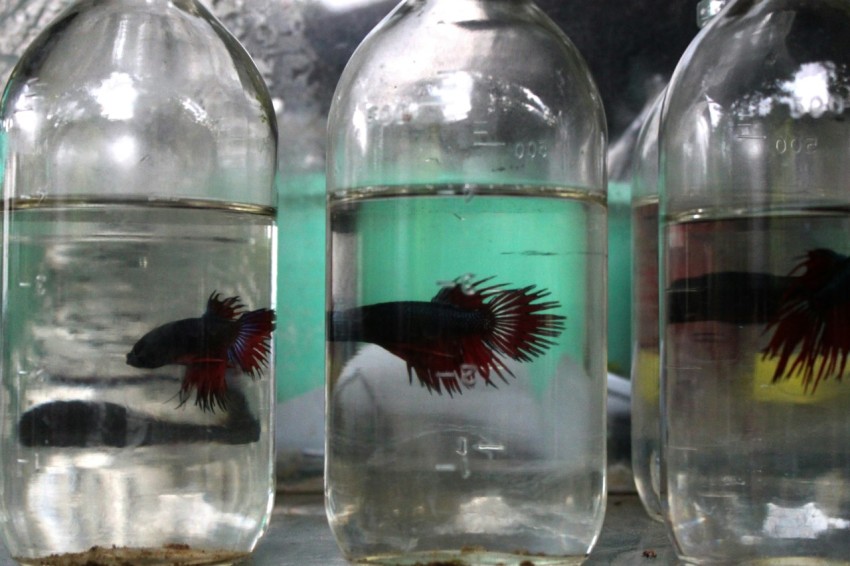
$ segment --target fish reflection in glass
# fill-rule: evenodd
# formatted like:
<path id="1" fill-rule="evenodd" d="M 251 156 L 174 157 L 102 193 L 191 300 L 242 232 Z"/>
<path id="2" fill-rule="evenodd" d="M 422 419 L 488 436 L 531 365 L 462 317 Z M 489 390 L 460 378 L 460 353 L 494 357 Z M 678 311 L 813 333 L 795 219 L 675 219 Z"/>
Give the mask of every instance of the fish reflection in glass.
<path id="1" fill-rule="evenodd" d="M 719 272 L 674 281 L 668 291 L 669 322 L 679 323 L 711 320 L 736 324 L 765 324 L 765 334 L 771 337 L 762 352 L 762 359 L 777 359 L 777 364 L 772 379 L 773 383 L 800 376 L 803 389 L 813 393 L 821 381 L 831 378 L 840 380 L 845 371 L 850 350 L 850 258 L 828 249 L 812 249 L 785 277 L 765 273 Z"/>
<path id="2" fill-rule="evenodd" d="M 461 383 L 478 373 L 487 385 L 496 386 L 491 376 L 495 375 L 506 383 L 513 374 L 506 364 L 505 358 L 520 362 L 528 362 L 544 353 L 564 329 L 565 316 L 544 312 L 560 308 L 560 302 L 541 300 L 549 296 L 549 292 L 532 285 L 516 289 L 507 288 L 507 284 L 494 284 L 491 277 L 471 282 L 469 276 L 463 276 L 443 287 L 430 301 L 402 301 L 379 303 L 332 312 L 329 318 L 328 341 L 366 342 L 378 345 L 406 362 L 410 382 L 414 373 L 422 386 L 430 392 L 462 393 Z"/>
<path id="3" fill-rule="evenodd" d="M 222 299 L 219 293 L 213 291 L 208 300 L 206 310 L 201 317 L 181 319 L 158 326 L 138 340 L 126 357 L 127 364 L 136 368 L 151 369 L 173 364 L 186 365 L 186 370 L 178 396 L 180 407 L 190 399 L 192 391 L 196 391 L 195 404 L 204 411 L 227 410 L 227 392 L 226 373 L 228 368 L 236 368 L 255 379 L 261 377 L 269 362 L 271 332 L 276 328 L 274 310 L 262 308 L 247 313 L 238 296 Z"/>

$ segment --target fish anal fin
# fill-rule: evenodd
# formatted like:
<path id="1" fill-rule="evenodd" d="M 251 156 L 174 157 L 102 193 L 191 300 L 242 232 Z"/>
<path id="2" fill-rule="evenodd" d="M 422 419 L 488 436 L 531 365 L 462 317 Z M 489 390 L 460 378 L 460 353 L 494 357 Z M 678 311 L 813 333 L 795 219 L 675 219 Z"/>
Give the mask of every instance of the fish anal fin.
<path id="1" fill-rule="evenodd" d="M 415 373 L 419 381 L 421 386 L 426 388 L 429 393 L 437 392 L 440 396 L 444 389 L 451 398 L 455 393 L 462 394 L 462 390 L 458 376 L 455 372 L 449 371 L 436 371 L 424 366 L 420 366 L 408 365 L 408 374 Z"/>
<path id="2" fill-rule="evenodd" d="M 222 410 L 227 410 L 227 391 L 226 376 L 227 364 L 225 359 L 208 359 L 210 360 L 195 361 L 187 365 L 185 373 L 179 394 L 180 406 L 184 405 L 189 399 L 193 390 L 196 392 L 195 405 L 206 411 L 215 412 L 216 406 Z"/>

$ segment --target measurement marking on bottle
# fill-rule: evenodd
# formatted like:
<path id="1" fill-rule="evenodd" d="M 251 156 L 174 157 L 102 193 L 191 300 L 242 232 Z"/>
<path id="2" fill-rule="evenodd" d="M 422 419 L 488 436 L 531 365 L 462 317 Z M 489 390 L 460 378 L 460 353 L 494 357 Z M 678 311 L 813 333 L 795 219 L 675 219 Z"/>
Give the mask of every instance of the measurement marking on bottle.
<path id="1" fill-rule="evenodd" d="M 468 445 L 468 441 L 466 437 L 462 436 L 457 439 L 458 440 L 456 452 L 459 455 L 463 456 L 467 455 L 468 451 L 467 447 Z"/>
<path id="2" fill-rule="evenodd" d="M 789 153 L 799 154 L 803 153 L 810 154 L 816 152 L 818 145 L 818 139 L 815 137 L 780 137 L 775 140 L 774 147 L 777 153 L 782 154 Z"/>
<path id="3" fill-rule="evenodd" d="M 478 367 L 474 364 L 462 364 L 460 370 L 460 380 L 462 384 L 468 388 L 473 388 L 475 385 L 475 378 Z"/>
<path id="4" fill-rule="evenodd" d="M 504 147 L 508 144 L 502 141 L 492 140 L 493 136 L 489 128 L 490 122 L 486 120 L 475 120 L 473 123 L 473 128 L 472 133 L 474 137 L 472 144 L 473 147 L 484 148 L 492 147 L 497 148 Z"/>
<path id="5" fill-rule="evenodd" d="M 735 126 L 738 128 L 744 130 L 738 133 L 736 137 L 739 139 L 766 140 L 768 136 L 753 133 L 748 129 L 754 126 L 752 123 L 742 123 Z"/>
<path id="6" fill-rule="evenodd" d="M 486 453 L 498 452 L 502 452 L 506 449 L 504 445 L 492 443 L 478 443 L 472 447 L 478 451 Z"/>
<path id="7" fill-rule="evenodd" d="M 816 152 L 818 148 L 818 138 L 813 136 L 781 136 L 771 137 L 767 135 L 754 133 L 751 129 L 754 125 L 751 123 L 742 123 L 735 126 L 739 131 L 736 135 L 736 139 L 743 140 L 768 141 L 772 141 L 773 149 L 780 155 L 788 153 L 793 154 L 811 154 Z"/>
<path id="8" fill-rule="evenodd" d="M 459 436 L 458 440 L 456 452 L 460 457 L 461 478 L 466 479 L 471 475 L 468 458 L 468 439 L 464 436 Z M 451 471 L 454 471 L 458 468 L 454 467 Z"/>

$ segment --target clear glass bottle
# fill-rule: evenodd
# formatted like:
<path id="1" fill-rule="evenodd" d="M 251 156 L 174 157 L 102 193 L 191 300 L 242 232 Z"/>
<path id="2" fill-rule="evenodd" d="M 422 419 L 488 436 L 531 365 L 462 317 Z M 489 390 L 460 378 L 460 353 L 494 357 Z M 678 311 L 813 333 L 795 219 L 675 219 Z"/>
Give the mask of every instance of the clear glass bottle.
<path id="1" fill-rule="evenodd" d="M 647 513 L 656 520 L 663 520 L 660 497 L 661 457 L 659 390 L 660 355 L 659 350 L 658 226 L 658 138 L 664 90 L 655 99 L 641 127 L 635 149 L 632 185 L 632 254 L 633 258 L 632 289 L 632 317 L 633 359 L 631 369 L 631 409 L 632 469 L 638 494 Z M 697 26 L 702 29 L 725 5 L 728 0 L 700 0 L 697 5 Z"/>
<path id="2" fill-rule="evenodd" d="M 535 564 L 566 564 L 588 555 L 599 533 L 605 508 L 605 265 L 606 261 L 605 124 L 599 96 L 583 60 L 568 39 L 530 0 L 405 0 L 361 44 L 342 75 L 329 116 L 328 167 L 329 214 L 328 347 L 326 502 L 331 529 L 347 559 L 393 564 L 456 560 L 469 564 L 519 564 L 533 556 Z"/>
<path id="3" fill-rule="evenodd" d="M 249 554 L 268 524 L 274 493 L 272 425 L 274 390 L 271 332 L 274 325 L 274 294 L 276 121 L 266 87 L 246 52 L 208 11 L 195 0 L 88 0 L 71 5 L 32 43 L 13 72 L 0 109 L 2 119 L 4 211 L 2 250 L 2 373 L 0 434 L 2 534 L 12 556 L 24 563 L 131 563 L 206 564 L 232 562 Z"/>
<path id="4" fill-rule="evenodd" d="M 660 440 L 659 389 L 658 286 L 658 134 L 664 90 L 656 97 L 639 133 L 635 149 L 631 199 L 632 261 L 631 316 L 633 349 L 631 369 L 631 453 L 632 469 L 636 488 L 642 503 L 650 517 L 660 521 L 662 516 L 659 494 L 661 449 Z"/>
<path id="5" fill-rule="evenodd" d="M 660 217 L 662 225 L 662 354 L 664 489 L 673 541 L 682 560 L 693 563 L 770 564 L 844 563 L 850 555 L 850 385 L 843 377 L 848 349 L 847 235 L 850 228 L 850 179 L 847 167 L 850 149 L 850 2 L 830 0 L 732 0 L 693 41 L 672 77 L 663 111 L 660 148 Z"/>

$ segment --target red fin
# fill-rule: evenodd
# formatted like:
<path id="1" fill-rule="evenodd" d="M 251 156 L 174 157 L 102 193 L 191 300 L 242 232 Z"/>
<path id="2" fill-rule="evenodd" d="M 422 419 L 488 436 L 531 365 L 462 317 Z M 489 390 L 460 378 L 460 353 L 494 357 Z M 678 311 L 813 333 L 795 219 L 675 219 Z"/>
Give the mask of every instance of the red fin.
<path id="1" fill-rule="evenodd" d="M 545 290 L 535 290 L 535 286 L 528 286 L 522 289 L 498 291 L 488 305 L 494 315 L 496 322 L 489 340 L 497 351 L 517 361 L 526 362 L 543 354 L 546 349 L 555 344 L 550 338 L 555 338 L 563 331 L 565 317 L 560 315 L 544 314 L 543 311 L 559 308 L 560 304 L 555 301 L 537 302 L 550 294 Z"/>
<path id="2" fill-rule="evenodd" d="M 455 392 L 462 393 L 461 383 L 473 383 L 476 373 L 487 385 L 496 387 L 491 377 L 494 374 L 507 383 L 506 376 L 514 376 L 505 363 L 503 356 L 519 362 L 527 362 L 543 354 L 546 349 L 555 343 L 550 339 L 559 336 L 563 329 L 565 317 L 542 312 L 561 307 L 556 301 L 537 302 L 550 294 L 531 285 L 520 289 L 505 289 L 506 283 L 484 286 L 492 277 L 470 283 L 468 277 L 456 279 L 452 285 L 444 287 L 431 301 L 448 304 L 482 315 L 477 319 L 483 323 L 471 327 L 469 332 L 453 340 L 423 345 L 397 344 L 391 346 L 391 351 L 406 361 L 424 387 L 440 394 L 444 388 L 450 395 Z"/>
<path id="3" fill-rule="evenodd" d="M 441 394 L 444 390 L 451 396 L 455 393 L 463 394 L 462 384 L 470 385 L 474 384 L 476 375 L 480 376 L 487 385 L 495 387 L 490 375 L 494 373 L 503 381 L 507 383 L 506 375 L 513 377 L 513 373 L 505 366 L 504 362 L 477 337 L 461 338 L 454 345 L 445 345 L 440 348 L 423 348 L 408 344 L 394 344 L 388 349 L 393 353 L 407 362 L 410 380 L 414 373 L 422 386 L 430 392 Z"/>
<path id="4" fill-rule="evenodd" d="M 778 357 L 779 361 L 773 377 L 774 382 L 801 373 L 804 388 L 814 392 L 820 380 L 833 377 L 839 381 L 845 370 L 850 349 L 850 295 L 839 288 L 848 276 L 845 257 L 826 249 L 818 249 L 809 252 L 806 258 L 791 271 L 790 275 L 797 275 L 786 292 L 775 316 L 766 328 L 765 332 L 775 329 L 770 341 L 763 352 L 763 357 Z"/>
<path id="5" fill-rule="evenodd" d="M 233 320 L 242 313 L 244 309 L 244 305 L 240 302 L 240 298 L 236 296 L 224 299 L 220 299 L 220 293 L 214 291 L 208 299 L 206 310 L 206 314 L 211 314 L 223 318 Z"/>
<path id="6" fill-rule="evenodd" d="M 190 398 L 192 390 L 196 390 L 195 405 L 200 407 L 204 411 L 215 412 L 216 406 L 222 410 L 227 410 L 227 388 L 225 376 L 227 364 L 224 359 L 217 360 L 216 359 L 196 361 L 188 364 L 179 394 L 180 406 L 184 405 Z"/>
<path id="7" fill-rule="evenodd" d="M 238 333 L 233 343 L 228 350 L 228 359 L 233 367 L 239 367 L 244 372 L 255 378 L 261 377 L 263 367 L 268 365 L 270 349 L 271 332 L 275 329 L 275 315 L 273 310 L 267 309 L 260 309 L 243 314 L 237 322 L 238 326 Z"/>

